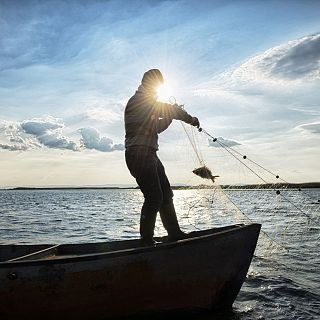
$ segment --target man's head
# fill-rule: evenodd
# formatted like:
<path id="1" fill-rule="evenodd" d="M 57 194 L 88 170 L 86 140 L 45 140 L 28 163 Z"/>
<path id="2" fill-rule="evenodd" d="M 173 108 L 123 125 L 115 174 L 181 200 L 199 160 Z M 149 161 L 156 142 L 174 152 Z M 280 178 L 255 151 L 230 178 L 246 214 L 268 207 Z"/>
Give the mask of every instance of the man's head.
<path id="1" fill-rule="evenodd" d="M 160 85 L 164 83 L 164 81 L 162 73 L 157 69 L 152 69 L 144 73 L 142 80 L 142 85 L 143 85 L 151 90 L 156 90 Z"/>

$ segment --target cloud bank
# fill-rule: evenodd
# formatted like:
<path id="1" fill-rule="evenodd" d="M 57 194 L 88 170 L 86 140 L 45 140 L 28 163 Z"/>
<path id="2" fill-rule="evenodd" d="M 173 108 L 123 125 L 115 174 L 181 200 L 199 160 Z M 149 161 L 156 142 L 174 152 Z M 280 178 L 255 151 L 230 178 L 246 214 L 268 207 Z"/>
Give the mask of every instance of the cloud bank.
<path id="1" fill-rule="evenodd" d="M 47 147 L 55 149 L 65 149 L 75 151 L 79 149 L 78 145 L 73 141 L 62 135 L 62 130 L 64 125 L 60 119 L 55 118 L 51 117 L 48 117 L 44 119 L 38 119 L 26 120 L 21 123 L 21 127 L 25 133 L 32 135 L 39 141 L 39 143 Z"/>
<path id="2" fill-rule="evenodd" d="M 51 117 L 48 117 L 44 119 L 38 119 L 26 120 L 21 123 L 21 127 L 25 132 L 25 133 L 33 135 L 41 144 L 50 148 L 65 149 L 75 151 L 79 149 L 77 143 L 62 135 L 62 130 L 64 125 L 60 119 L 55 118 Z"/>
<path id="3" fill-rule="evenodd" d="M 304 86 L 304 87 L 320 80 L 320 33 L 293 40 L 281 45 L 273 47 L 260 54 L 253 57 L 244 62 L 240 66 L 228 70 L 212 78 L 211 80 L 196 87 L 194 91 L 194 95 L 214 95 L 222 90 L 233 92 L 259 93 L 260 95 L 264 90 L 273 89 L 286 89 L 293 86 Z"/>
<path id="4" fill-rule="evenodd" d="M 93 149 L 104 152 L 109 152 L 119 150 L 124 150 L 124 145 L 122 144 L 113 144 L 113 140 L 109 138 L 105 137 L 100 137 L 99 133 L 96 129 L 92 128 L 82 128 L 81 127 L 80 132 L 82 136 L 81 142 L 84 147 L 88 149 Z"/>
<path id="5" fill-rule="evenodd" d="M 22 128 L 20 122 L 11 122 L 3 120 L 0 120 L 0 149 L 11 151 L 25 151 L 40 148 L 41 146 L 39 142 L 31 135 L 26 134 Z"/>
<path id="6" fill-rule="evenodd" d="M 11 151 L 26 151 L 46 147 L 52 149 L 58 149 L 74 151 L 81 151 L 85 149 L 93 149 L 104 152 L 110 152 L 118 150 L 124 150 L 124 144 L 114 144 L 112 139 L 105 137 L 100 137 L 100 133 L 95 128 L 83 128 L 79 130 L 81 137 L 78 142 L 64 135 L 62 130 L 66 129 L 62 119 L 49 116 L 44 118 L 36 118 L 19 122 L 0 121 L 0 149 Z"/>
<path id="7" fill-rule="evenodd" d="M 290 42 L 286 45 L 275 50 L 274 56 L 268 57 L 272 62 L 273 59 L 273 65 L 271 65 L 270 71 L 272 75 L 289 79 L 306 78 L 312 78 L 310 79 L 320 78 L 320 33 L 315 35 L 309 36 Z M 281 54 L 277 58 L 277 51 L 284 51 L 282 56 Z"/>
<path id="8" fill-rule="evenodd" d="M 316 134 L 320 134 L 320 122 L 315 122 L 317 123 L 309 123 L 298 126 L 297 129 L 301 130 L 308 133 Z"/>
<path id="9" fill-rule="evenodd" d="M 317 129 L 314 123 L 319 123 L 320 79 L 320 33 L 293 40 L 271 48 L 245 61 L 239 65 L 213 77 L 208 81 L 194 87 L 194 98 L 204 103 L 205 111 L 216 114 L 210 120 L 215 129 L 220 129 L 220 123 L 225 125 L 220 131 L 219 135 L 236 135 L 240 141 L 258 140 L 258 136 L 263 136 L 268 139 L 278 140 L 283 135 L 301 125 L 300 130 L 294 130 L 295 134 L 300 136 L 303 132 L 312 138 Z M 305 124 L 311 124 L 306 127 Z"/>
<path id="10" fill-rule="evenodd" d="M 248 60 L 230 74 L 231 78 L 235 81 L 240 83 L 257 82 L 263 82 L 271 84 L 281 85 L 291 84 L 295 81 L 299 83 L 306 81 L 312 81 L 320 79 L 320 34 L 315 34 L 291 41 L 287 43 L 271 48 L 263 53 Z"/>
<path id="11" fill-rule="evenodd" d="M 291 84 L 295 81 L 301 83 L 308 80 L 309 82 L 320 79 L 320 33 L 317 34 L 306 36 L 269 49 L 263 53 L 248 60 L 235 70 L 230 75 L 233 80 L 241 83 L 256 82 L 266 82 L 278 85 L 280 84 L 284 85 Z"/>
<path id="12" fill-rule="evenodd" d="M 29 149 L 28 146 L 21 144 L 14 144 L 8 145 L 10 144 L 4 144 L 0 143 L 0 149 L 2 149 L 12 151 L 25 151 Z"/>

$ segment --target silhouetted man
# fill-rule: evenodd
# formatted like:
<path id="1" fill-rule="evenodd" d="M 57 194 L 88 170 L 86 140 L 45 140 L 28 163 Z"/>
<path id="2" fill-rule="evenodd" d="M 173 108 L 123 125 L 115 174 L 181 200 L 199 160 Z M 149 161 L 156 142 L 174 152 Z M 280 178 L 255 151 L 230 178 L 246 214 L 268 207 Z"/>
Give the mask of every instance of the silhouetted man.
<path id="1" fill-rule="evenodd" d="M 153 237 L 157 212 L 160 212 L 161 219 L 170 240 L 177 240 L 185 237 L 185 233 L 180 230 L 173 202 L 173 193 L 164 168 L 156 153 L 158 149 L 158 134 L 167 129 L 171 123 L 173 119 L 181 120 L 191 125 L 199 127 L 199 122 L 197 118 L 190 115 L 178 106 L 179 105 L 158 102 L 156 90 L 164 81 L 162 74 L 158 69 L 152 69 L 144 73 L 141 84 L 138 89 L 128 102 L 125 111 L 125 128 L 126 132 L 125 141 L 125 152 L 126 162 L 131 174 L 136 180 L 144 196 L 144 201 L 141 212 L 140 223 L 140 233 L 143 241 L 146 245 L 150 245 L 154 243 Z"/>

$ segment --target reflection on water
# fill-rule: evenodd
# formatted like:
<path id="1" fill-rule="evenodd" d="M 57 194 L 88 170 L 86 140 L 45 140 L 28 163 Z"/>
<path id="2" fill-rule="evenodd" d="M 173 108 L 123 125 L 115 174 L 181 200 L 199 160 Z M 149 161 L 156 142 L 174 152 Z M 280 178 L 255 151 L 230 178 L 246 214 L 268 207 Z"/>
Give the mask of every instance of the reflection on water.
<path id="1" fill-rule="evenodd" d="M 246 280 L 231 311 L 220 314 L 215 313 L 193 316 L 194 320 L 237 319 L 320 319 L 320 275 L 319 240 L 320 230 L 318 222 L 320 205 L 310 200 L 309 194 L 319 200 L 320 190 L 314 189 L 301 193 L 290 190 L 283 191 L 284 196 L 302 208 L 305 215 L 292 205 L 271 191 L 263 190 L 230 190 L 225 194 L 218 190 L 176 190 L 174 200 L 182 230 L 189 231 L 230 224 L 252 221 L 263 223 L 263 232 L 260 237 L 257 249 Z M 139 190 L 95 190 L 5 191 L 1 190 L 0 195 L 0 211 L 1 215 L 0 236 L 1 244 L 16 243 L 72 243 L 105 241 L 113 239 L 129 239 L 139 237 L 139 214 L 143 199 Z M 164 235 L 165 231 L 158 217 L 155 231 L 157 235 Z M 241 208 L 243 215 L 237 208 Z"/>

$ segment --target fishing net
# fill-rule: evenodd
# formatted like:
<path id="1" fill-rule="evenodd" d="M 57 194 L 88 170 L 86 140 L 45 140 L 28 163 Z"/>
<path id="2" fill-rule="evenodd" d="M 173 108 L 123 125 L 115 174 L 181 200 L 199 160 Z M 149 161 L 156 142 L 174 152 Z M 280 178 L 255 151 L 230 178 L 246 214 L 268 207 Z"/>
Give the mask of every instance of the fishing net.
<path id="1" fill-rule="evenodd" d="M 257 248 L 256 255 L 264 259 L 268 259 L 280 253 L 285 256 L 290 249 L 290 243 L 293 237 L 297 240 L 303 242 L 310 233 L 318 233 L 317 242 L 319 238 L 319 220 L 320 203 L 318 195 L 309 190 L 302 189 L 299 185 L 289 183 L 278 174 L 273 172 L 243 153 L 243 146 L 229 146 L 223 139 L 215 138 L 203 129 L 200 133 L 196 128 L 181 123 L 186 134 L 190 148 L 186 147 L 183 167 L 191 173 L 189 180 L 185 182 L 186 190 L 190 189 L 190 197 L 184 199 L 184 203 L 177 203 L 182 214 L 181 218 L 188 223 L 183 226 L 189 230 L 199 229 L 209 226 L 219 226 L 235 224 L 262 223 L 262 228 Z M 222 183 L 225 172 L 232 172 L 233 176 L 239 183 L 226 184 Z M 208 148 L 213 143 L 218 144 L 218 148 Z M 182 152 L 179 151 L 179 162 Z"/>

